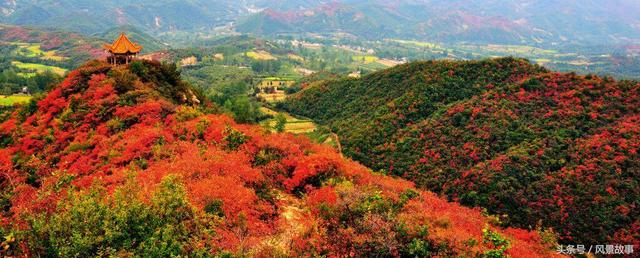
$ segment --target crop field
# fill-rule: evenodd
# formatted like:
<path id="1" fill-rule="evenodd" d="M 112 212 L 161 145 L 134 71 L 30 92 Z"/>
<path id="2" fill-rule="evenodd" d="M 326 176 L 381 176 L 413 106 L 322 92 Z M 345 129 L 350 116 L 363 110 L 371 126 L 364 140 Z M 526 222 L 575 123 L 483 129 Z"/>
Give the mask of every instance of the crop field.
<path id="1" fill-rule="evenodd" d="M 398 61 L 387 59 L 381 59 L 376 62 L 383 65 L 384 65 L 388 67 L 393 67 L 401 64 L 403 63 Z"/>
<path id="2" fill-rule="evenodd" d="M 379 59 L 378 57 L 369 55 L 354 55 L 356 56 L 352 56 L 352 60 L 357 62 L 372 63 L 378 61 Z"/>
<path id="3" fill-rule="evenodd" d="M 464 50 L 473 52 L 491 54 L 499 56 L 510 55 L 529 57 L 550 56 L 554 56 L 559 54 L 558 51 L 539 48 L 530 46 L 520 45 L 507 45 L 489 44 L 487 45 L 461 45 L 460 48 Z"/>
<path id="4" fill-rule="evenodd" d="M 291 60 L 293 60 L 303 62 L 304 60 L 304 58 L 298 55 L 292 54 L 287 54 L 287 57 Z"/>
<path id="5" fill-rule="evenodd" d="M 62 61 L 66 59 L 65 57 L 57 55 L 57 52 L 54 50 L 46 51 L 42 50 L 40 44 L 33 43 L 11 42 L 9 44 L 18 46 L 17 54 L 28 57 L 39 57 L 40 59 L 47 60 Z"/>
<path id="6" fill-rule="evenodd" d="M 286 98 L 286 94 L 283 92 L 279 93 L 269 93 L 271 94 L 261 93 L 257 94 L 256 97 L 268 103 L 272 103 L 284 101 Z"/>
<path id="7" fill-rule="evenodd" d="M 317 125 L 313 121 L 309 120 L 305 120 L 294 117 L 287 113 L 282 113 L 285 117 L 287 121 L 285 125 L 285 132 L 290 133 L 296 134 L 311 133 L 317 129 Z M 275 117 L 279 112 L 269 109 L 270 108 L 261 107 L 260 110 L 263 113 L 271 115 Z M 262 123 L 263 125 L 267 125 L 271 128 L 274 128 L 276 124 L 276 119 L 270 119 Z"/>
<path id="8" fill-rule="evenodd" d="M 246 52 L 246 56 L 253 59 L 258 60 L 277 60 L 277 58 L 265 51 L 248 51 L 250 52 Z"/>
<path id="9" fill-rule="evenodd" d="M 405 40 L 394 39 L 390 41 L 400 43 L 406 45 L 412 45 L 424 48 L 437 49 L 442 49 L 444 48 L 439 45 L 434 43 L 417 41 Z"/>
<path id="10" fill-rule="evenodd" d="M 64 75 L 67 71 L 68 70 L 59 67 L 51 66 L 40 64 L 29 63 L 25 63 L 17 61 L 12 61 L 11 64 L 16 67 L 22 69 L 35 71 L 39 73 L 43 73 L 47 71 L 51 71 L 52 72 L 60 75 Z"/>
<path id="11" fill-rule="evenodd" d="M 0 106 L 11 106 L 15 104 L 24 103 L 26 103 L 30 101 L 32 97 L 27 95 L 12 95 L 10 96 L 0 95 Z"/>

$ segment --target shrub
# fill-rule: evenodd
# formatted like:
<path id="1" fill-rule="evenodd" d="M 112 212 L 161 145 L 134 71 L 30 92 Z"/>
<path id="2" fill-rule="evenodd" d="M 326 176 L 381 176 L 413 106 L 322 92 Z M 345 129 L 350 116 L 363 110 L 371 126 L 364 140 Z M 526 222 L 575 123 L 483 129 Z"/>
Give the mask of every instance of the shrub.
<path id="1" fill-rule="evenodd" d="M 37 254 L 50 257 L 55 256 L 67 257 L 80 256 L 86 257 L 120 255 L 125 252 L 134 255 L 150 255 L 156 257 L 174 256 L 196 251 L 197 247 L 192 246 L 201 235 L 202 231 L 195 231 L 202 219 L 187 202 L 184 188 L 175 177 L 168 176 L 164 179 L 151 199 L 151 206 L 139 199 L 137 187 L 132 184 L 119 188 L 112 197 L 105 194 L 104 189 L 96 186 L 87 192 L 72 193 L 69 198 L 61 202 L 56 213 L 49 216 L 45 214 L 36 216 L 30 222 L 32 230 L 24 233 L 31 250 L 35 250 Z"/>
<path id="2" fill-rule="evenodd" d="M 244 135 L 243 133 L 235 129 L 228 125 L 227 125 L 223 133 L 224 134 L 224 138 L 223 139 L 226 143 L 225 147 L 228 151 L 229 150 L 235 151 L 249 139 L 249 137 Z"/>

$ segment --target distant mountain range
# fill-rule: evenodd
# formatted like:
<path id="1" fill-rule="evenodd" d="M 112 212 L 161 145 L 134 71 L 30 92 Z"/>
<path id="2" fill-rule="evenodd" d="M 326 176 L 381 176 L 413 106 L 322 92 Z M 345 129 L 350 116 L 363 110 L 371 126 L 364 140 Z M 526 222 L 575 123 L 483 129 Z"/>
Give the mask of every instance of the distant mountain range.
<path id="1" fill-rule="evenodd" d="M 135 1 L 130 0 L 118 1 L 78 0 L 62 0 L 58 1 L 42 0 L 5 0 L 0 3 L 0 22 L 21 25 L 32 25 L 49 26 L 72 30 L 90 34 L 100 32 L 116 26 L 131 25 L 150 31 L 193 30 L 208 27 L 215 27 L 233 20 L 236 16 L 241 15 L 240 11 L 244 10 L 242 1 L 213 1 L 197 0 L 177 1 L 173 0 Z"/>
<path id="2" fill-rule="evenodd" d="M 173 0 L 111 1 L 83 0 L 4 0 L 0 5 L 0 22 L 22 25 L 33 25 L 57 27 L 92 34 L 122 25 L 132 25 L 154 33 L 174 31 L 202 31 L 235 23 L 236 31 L 264 35 L 271 35 L 283 33 L 344 33 L 367 39 L 398 38 L 420 39 L 424 41 L 529 44 L 623 44 L 640 42 L 640 2 L 632 0 L 564 0 L 518 0 L 514 1 L 500 0 L 396 0 L 388 1 L 340 0 L 330 1 L 308 0 L 288 0 L 276 1 L 254 0 L 232 1 L 215 0 L 211 1 L 199 0 L 177 1 Z"/>
<path id="3" fill-rule="evenodd" d="M 343 32 L 370 39 L 378 39 L 382 37 L 399 37 L 444 42 L 506 43 L 514 44 L 527 43 L 548 44 L 567 43 L 590 44 L 639 42 L 640 38 L 640 2 L 629 0 L 618 0 L 610 1 L 602 0 L 568 1 L 547 0 L 543 1 L 521 0 L 512 1 L 498 0 L 474 0 L 456 1 L 434 0 L 380 1 L 347 0 L 323 3 L 313 6 L 307 3 L 296 8 L 281 3 L 275 8 L 269 8 L 240 22 L 237 27 L 238 31 L 266 34 L 312 32 L 318 33 Z"/>

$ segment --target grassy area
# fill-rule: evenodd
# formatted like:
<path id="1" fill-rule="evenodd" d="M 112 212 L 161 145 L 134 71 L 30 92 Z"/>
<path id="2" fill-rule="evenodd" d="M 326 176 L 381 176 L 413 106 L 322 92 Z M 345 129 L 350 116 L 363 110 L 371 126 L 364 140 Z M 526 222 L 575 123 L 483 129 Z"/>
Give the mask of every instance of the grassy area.
<path id="1" fill-rule="evenodd" d="M 303 62 L 304 60 L 304 58 L 300 56 L 293 54 L 287 54 L 287 57 L 292 60 Z"/>
<path id="2" fill-rule="evenodd" d="M 392 41 L 407 45 L 412 45 L 425 48 L 436 49 L 444 49 L 439 45 L 434 43 L 417 41 L 405 40 L 393 39 L 390 41 Z"/>
<path id="3" fill-rule="evenodd" d="M 370 62 L 372 63 L 367 63 L 358 67 L 362 70 L 364 70 L 369 72 L 381 70 L 388 68 L 389 66 L 382 64 L 378 62 Z"/>
<path id="4" fill-rule="evenodd" d="M 64 75 L 67 71 L 68 70 L 59 67 L 43 65 L 41 64 L 28 63 L 24 63 L 17 61 L 12 61 L 11 63 L 18 68 L 27 70 L 31 70 L 35 71 L 39 73 L 43 73 L 47 71 L 51 71 L 52 72 L 60 75 Z"/>
<path id="5" fill-rule="evenodd" d="M 486 53 L 495 55 L 499 56 L 510 55 L 530 57 L 550 56 L 554 56 L 559 53 L 557 51 L 522 45 L 506 45 L 490 44 L 488 45 L 462 45 L 461 48 L 468 51 Z"/>
<path id="6" fill-rule="evenodd" d="M 265 51 L 248 51 L 250 52 L 246 52 L 246 56 L 253 59 L 258 60 L 277 60 L 277 58 Z"/>
<path id="7" fill-rule="evenodd" d="M 298 134 L 307 134 L 315 131 L 317 128 L 316 124 L 310 120 L 305 120 L 296 118 L 287 113 L 282 113 L 285 117 L 287 121 L 285 125 L 285 132 L 289 133 Z M 279 112 L 270 109 L 265 107 L 261 107 L 260 110 L 262 112 L 271 115 L 275 117 Z M 274 128 L 276 124 L 276 119 L 270 119 L 263 122 L 263 126 L 268 125 L 269 128 Z"/>
<path id="8" fill-rule="evenodd" d="M 352 56 L 352 60 L 357 62 L 372 63 L 378 61 L 379 59 L 378 57 L 369 55 L 354 55 L 356 56 Z"/>
<path id="9" fill-rule="evenodd" d="M 0 106 L 11 106 L 15 104 L 22 103 L 26 103 L 30 101 L 32 97 L 27 95 L 14 95 L 8 96 L 0 95 Z"/>
<path id="10" fill-rule="evenodd" d="M 19 72 L 21 73 L 17 73 L 17 75 L 22 77 L 25 78 L 31 78 L 37 75 L 37 73 L 33 72 L 29 72 L 25 73 Z"/>
<path id="11" fill-rule="evenodd" d="M 550 50 L 539 48 L 529 46 L 519 45 L 500 45 L 490 44 L 485 47 L 486 50 L 495 52 L 508 53 L 518 54 L 522 55 L 525 54 L 548 55 L 552 55 L 558 52 L 554 50 Z"/>
<path id="12" fill-rule="evenodd" d="M 39 57 L 40 59 L 47 60 L 62 61 L 66 59 L 65 57 L 57 55 L 57 53 L 55 50 L 45 51 L 41 49 L 41 45 L 36 43 L 11 42 L 8 43 L 18 47 L 17 54 L 22 55 L 28 57 Z"/>
<path id="13" fill-rule="evenodd" d="M 400 62 L 392 60 L 386 59 L 381 59 L 376 62 L 378 63 L 388 67 L 393 67 L 397 65 L 402 64 Z"/>

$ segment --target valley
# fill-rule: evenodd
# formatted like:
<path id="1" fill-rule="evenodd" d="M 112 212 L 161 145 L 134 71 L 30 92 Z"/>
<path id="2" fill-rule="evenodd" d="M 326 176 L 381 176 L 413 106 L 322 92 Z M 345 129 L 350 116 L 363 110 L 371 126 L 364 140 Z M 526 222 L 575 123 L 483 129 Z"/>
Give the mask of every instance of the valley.
<path id="1" fill-rule="evenodd" d="M 631 0 L 538 1 L 466 0 L 336 0 L 240 0 L 73 1 L 15 0 L 0 2 L 0 257 L 513 257 L 633 257 L 640 244 L 640 4 Z"/>

